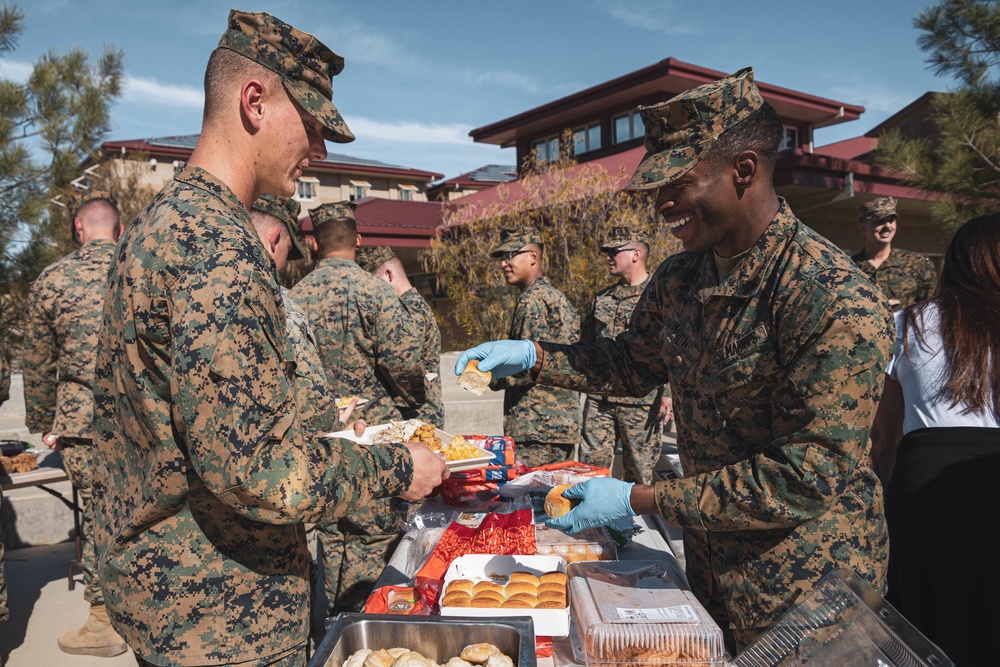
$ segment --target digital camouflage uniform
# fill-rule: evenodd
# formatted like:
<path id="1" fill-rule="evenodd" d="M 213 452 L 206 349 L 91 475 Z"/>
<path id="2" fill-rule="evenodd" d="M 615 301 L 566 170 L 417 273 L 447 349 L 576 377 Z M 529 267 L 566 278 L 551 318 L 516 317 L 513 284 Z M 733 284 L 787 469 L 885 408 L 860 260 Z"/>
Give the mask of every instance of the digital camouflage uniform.
<path id="1" fill-rule="evenodd" d="M 504 390 L 504 433 L 515 441 L 517 454 L 531 467 L 569 459 L 580 437 L 580 396 L 577 391 L 548 387 L 536 386 L 526 371 L 506 377 L 493 379 L 489 386 L 495 391 Z M 541 276 L 526 287 L 518 298 L 507 338 L 511 340 L 547 340 L 568 344 L 578 341 L 580 336 L 580 319 L 574 307 L 562 293 L 553 287 L 548 278 Z M 503 230 L 500 245 L 491 252 L 492 256 L 517 250 L 530 243 L 541 244 L 537 231 L 532 228 Z"/>
<path id="2" fill-rule="evenodd" d="M 616 444 L 620 439 L 622 446 L 623 481 L 651 484 L 654 468 L 662 453 L 662 420 L 654 418 L 653 409 L 665 394 L 664 386 L 660 386 L 641 398 L 588 395 L 584 405 L 580 457 L 581 462 L 612 468 Z M 648 276 L 641 284 L 632 286 L 617 283 L 598 292 L 582 324 L 581 341 L 593 342 L 600 338 L 614 338 L 625 330 L 640 296 L 649 282 Z"/>
<path id="3" fill-rule="evenodd" d="M 864 248 L 851 259 L 880 287 L 888 300 L 896 300 L 900 302 L 892 306 L 895 311 L 930 298 L 936 288 L 938 277 L 930 259 L 918 253 L 894 247 L 891 247 L 889 256 L 876 268 L 867 257 Z M 879 221 L 890 216 L 897 216 L 895 197 L 879 197 L 858 207 L 861 223 L 868 219 Z"/>
<path id="4" fill-rule="evenodd" d="M 0 532 L 0 622 L 5 621 L 9 615 L 9 610 L 7 604 L 7 593 L 6 582 L 4 574 L 4 563 L 5 551 L 2 539 L 2 532 Z M 9 397 L 9 393 L 11 381 L 11 370 L 5 354 L 5 350 L 0 350 L 0 407 Z M 3 496 L 2 489 L 0 489 L 0 511 L 2 511 L 3 505 Z"/>
<path id="5" fill-rule="evenodd" d="M 313 331 L 329 384 L 329 393 L 334 397 L 356 396 L 369 399 L 369 403 L 356 411 L 355 415 L 373 426 L 402 418 L 391 397 L 395 395 L 414 407 L 425 400 L 424 378 L 419 355 L 419 344 L 412 321 L 390 284 L 366 272 L 351 260 L 334 257 L 319 260 L 315 268 L 291 290 L 291 295 L 306 313 Z M 372 504 L 335 523 L 328 522 L 318 525 L 329 614 L 360 609 L 401 537 L 402 525 L 394 502 L 387 501 Z M 326 220 L 351 214 L 347 207 L 330 204 L 309 211 L 314 228 L 320 228 Z"/>
<path id="6" fill-rule="evenodd" d="M 796 219 L 782 199 L 774 219 L 727 279 L 718 285 L 713 249 L 675 254 L 659 266 L 636 308 L 629 329 L 616 339 L 572 346 L 543 343 L 543 363 L 537 378 L 540 383 L 610 394 L 642 395 L 669 378 L 673 393 L 679 452 L 686 477 L 658 482 L 654 488 L 658 509 L 669 523 L 683 527 L 688 578 L 694 592 L 725 631 L 731 645 L 748 643 L 812 588 L 821 577 L 837 567 L 849 567 L 881 593 L 885 590 L 887 543 L 882 493 L 871 467 L 869 434 L 895 332 L 892 315 L 881 294 L 844 253 Z M 658 105 L 640 108 L 647 131 L 647 154 L 630 181 L 631 188 L 659 187 L 689 170 L 720 133 L 763 105 L 749 68 Z"/>
<path id="7" fill-rule="evenodd" d="M 868 275 L 879 287 L 887 298 L 897 300 L 901 303 L 893 305 L 893 309 L 897 310 L 930 298 L 937 284 L 937 274 L 930 259 L 918 253 L 894 247 L 887 258 L 876 268 L 868 261 L 863 251 L 852 257 L 862 272 Z"/>
<path id="8" fill-rule="evenodd" d="M 417 333 L 421 341 L 421 356 L 426 382 L 427 401 L 413 409 L 405 401 L 397 399 L 394 403 L 405 419 L 416 419 L 433 424 L 439 428 L 444 428 L 445 420 L 440 373 L 441 333 L 433 311 L 428 303 L 414 287 L 399 296 L 404 307 L 413 319 Z M 365 270 L 373 274 L 386 262 L 397 257 L 390 248 L 383 246 L 361 248 L 358 252 L 357 263 Z"/>
<path id="9" fill-rule="evenodd" d="M 351 514 L 377 498 L 401 494 L 412 482 L 412 459 L 402 446 L 357 448 L 345 440 L 323 440 L 297 416 L 292 381 L 296 363 L 286 332 L 286 315 L 270 256 L 266 255 L 245 208 L 224 183 L 195 166 L 181 169 L 125 233 L 112 268 L 98 355 L 97 424 L 102 465 L 94 479 L 101 581 L 114 624 L 139 655 L 155 664 L 265 664 L 302 650 L 308 631 L 308 559 L 302 523 Z"/>
<path id="10" fill-rule="evenodd" d="M 51 433 L 60 437 L 62 445 L 62 460 L 73 485 L 77 490 L 81 516 L 82 562 L 85 600 L 92 605 L 102 605 L 103 598 L 96 574 L 94 545 L 91 538 L 94 518 L 92 495 L 94 400 L 94 379 L 98 336 L 107 277 L 115 249 L 113 240 L 92 240 L 74 252 L 46 268 L 31 286 L 26 324 L 23 370 L 27 428 L 34 433 Z"/>

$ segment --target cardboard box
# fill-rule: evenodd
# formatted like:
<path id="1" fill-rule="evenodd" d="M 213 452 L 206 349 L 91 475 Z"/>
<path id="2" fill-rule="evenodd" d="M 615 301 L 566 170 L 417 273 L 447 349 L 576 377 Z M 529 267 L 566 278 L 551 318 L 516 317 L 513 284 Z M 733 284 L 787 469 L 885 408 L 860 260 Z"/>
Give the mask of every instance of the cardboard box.
<path id="1" fill-rule="evenodd" d="M 466 555 L 453 560 L 445 575 L 443 592 L 447 592 L 449 583 L 456 579 L 470 579 L 474 581 L 492 581 L 504 584 L 511 572 L 522 571 L 539 575 L 553 571 L 566 572 L 566 563 L 563 558 L 556 556 L 509 555 Z M 451 607 L 441 605 L 442 616 L 458 616 L 494 618 L 509 616 L 528 616 L 533 619 L 535 635 L 561 637 L 569 634 L 569 607 L 562 609 L 485 608 Z M 567 601 L 569 593 L 567 586 Z"/>

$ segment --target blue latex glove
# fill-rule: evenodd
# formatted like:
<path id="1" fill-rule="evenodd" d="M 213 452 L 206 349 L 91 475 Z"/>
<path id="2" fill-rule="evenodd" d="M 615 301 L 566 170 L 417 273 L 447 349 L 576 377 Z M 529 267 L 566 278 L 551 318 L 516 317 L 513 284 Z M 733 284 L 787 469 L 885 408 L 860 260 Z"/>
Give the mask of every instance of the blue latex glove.
<path id="1" fill-rule="evenodd" d="M 531 341 L 523 340 L 499 340 L 485 343 L 465 351 L 458 358 L 455 368 L 455 374 L 459 375 L 465 368 L 469 360 L 474 359 L 479 360 L 478 368 L 482 371 L 492 371 L 494 379 L 504 377 L 532 368 L 536 362 L 536 353 L 534 345 Z"/>
<path id="2" fill-rule="evenodd" d="M 573 486 L 562 493 L 566 499 L 583 499 L 582 503 L 560 518 L 547 520 L 546 525 L 551 528 L 557 528 L 571 534 L 575 534 L 589 528 L 607 525 L 618 519 L 636 516 L 630 504 L 630 493 L 633 483 L 610 478 L 596 478 Z"/>

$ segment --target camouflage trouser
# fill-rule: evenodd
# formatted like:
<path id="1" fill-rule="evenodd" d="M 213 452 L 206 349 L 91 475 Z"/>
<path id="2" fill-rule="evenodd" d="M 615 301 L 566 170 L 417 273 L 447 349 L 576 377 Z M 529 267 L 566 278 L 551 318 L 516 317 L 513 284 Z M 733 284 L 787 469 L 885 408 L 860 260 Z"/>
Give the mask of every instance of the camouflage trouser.
<path id="1" fill-rule="evenodd" d="M 533 467 L 570 460 L 576 447 L 572 444 L 556 443 L 543 443 L 535 441 L 515 442 L 515 455 L 523 460 L 528 466 Z"/>
<path id="2" fill-rule="evenodd" d="M 96 548 L 92 540 L 93 510 L 91 501 L 92 487 L 92 461 L 94 449 L 93 443 L 90 439 L 68 438 L 60 438 L 63 444 L 62 457 L 64 465 L 71 482 L 77 491 L 77 498 L 82 510 L 81 515 L 81 525 L 82 557 L 80 565 L 83 571 L 84 597 L 92 606 L 103 604 L 103 597 L 96 571 Z"/>
<path id="3" fill-rule="evenodd" d="M 585 403 L 582 424 L 582 435 L 580 457 L 581 462 L 611 469 L 617 440 L 622 443 L 623 481 L 647 484 L 652 482 L 653 470 L 661 455 L 662 447 L 662 422 L 651 418 L 651 405 L 640 405 L 618 404 L 588 396 Z"/>
<path id="4" fill-rule="evenodd" d="M 248 661 L 236 664 L 246 667 L 306 667 L 307 663 L 306 654 L 306 644 L 287 655 L 270 662 L 265 657 L 258 661 Z M 136 654 L 135 657 L 139 667 L 156 667 L 155 665 Z M 168 661 L 163 664 L 173 664 Z"/>
<path id="5" fill-rule="evenodd" d="M 2 539 L 2 534 L 0 534 L 0 622 L 6 621 L 9 616 L 9 609 L 7 603 L 7 589 L 3 565 L 4 561 L 5 551 Z M 2 489 L 0 489 L 0 511 L 3 507 L 3 496 Z"/>
<path id="6" fill-rule="evenodd" d="M 333 522 L 317 524 L 316 529 L 319 544 L 324 577 L 324 585 L 327 597 L 327 616 L 334 616 L 339 613 L 360 611 L 391 556 L 401 539 L 403 527 L 403 519 L 398 510 L 399 501 L 395 499 L 378 499 L 368 507 L 349 517 L 345 517 Z"/>

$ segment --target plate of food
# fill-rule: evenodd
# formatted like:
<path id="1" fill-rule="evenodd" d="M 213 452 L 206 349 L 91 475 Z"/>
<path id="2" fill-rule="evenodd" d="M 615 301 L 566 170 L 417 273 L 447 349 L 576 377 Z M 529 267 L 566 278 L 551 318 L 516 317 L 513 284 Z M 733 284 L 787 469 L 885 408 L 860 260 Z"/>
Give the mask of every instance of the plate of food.
<path id="1" fill-rule="evenodd" d="M 349 396 L 347 397 L 337 398 L 335 402 L 338 409 L 342 409 L 347 407 L 353 399 L 357 398 L 357 408 L 369 403 L 369 399 L 353 396 Z"/>
<path id="2" fill-rule="evenodd" d="M 339 437 L 363 444 L 387 444 L 395 442 L 422 442 L 434 451 L 444 455 L 447 467 L 454 472 L 486 468 L 493 459 L 493 454 L 487 450 L 470 444 L 464 438 L 450 434 L 420 420 L 413 419 L 404 421 L 395 421 L 385 424 L 370 426 L 358 437 L 352 429 L 325 434 L 328 437 Z"/>

